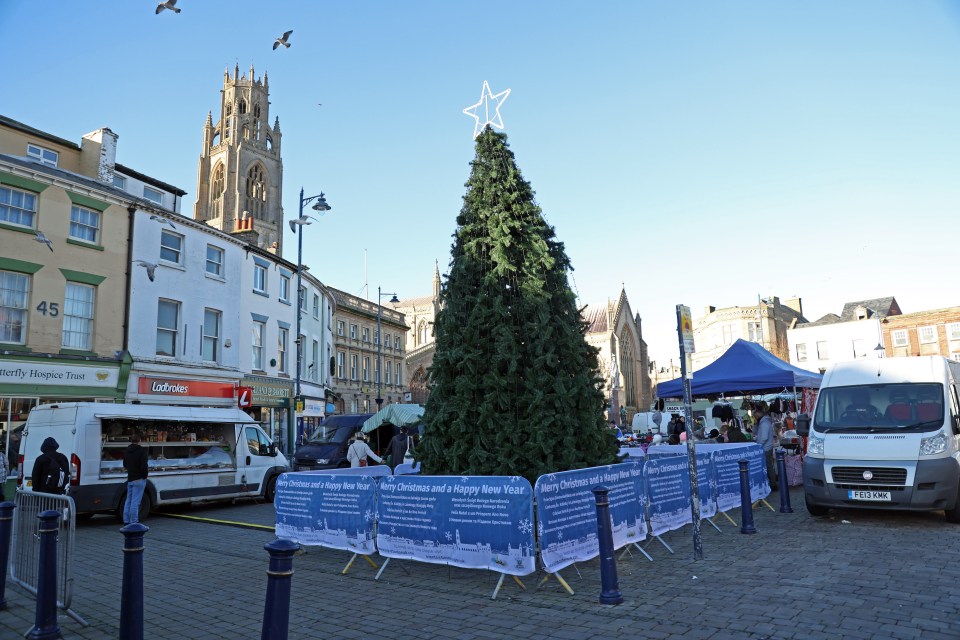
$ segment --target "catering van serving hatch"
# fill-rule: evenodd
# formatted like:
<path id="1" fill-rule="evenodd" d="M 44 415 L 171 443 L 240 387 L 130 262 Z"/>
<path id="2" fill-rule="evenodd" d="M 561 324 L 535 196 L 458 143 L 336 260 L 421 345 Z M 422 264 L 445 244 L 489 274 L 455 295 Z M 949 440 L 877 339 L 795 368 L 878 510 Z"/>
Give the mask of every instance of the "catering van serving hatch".
<path id="1" fill-rule="evenodd" d="M 273 501 L 277 476 L 289 470 L 287 460 L 255 421 L 241 410 L 234 408 L 175 407 L 139 404 L 71 403 L 40 405 L 29 413 L 20 445 L 18 487 L 32 491 L 31 472 L 43 441 L 52 436 L 70 463 L 69 495 L 74 499 L 78 514 L 113 513 L 120 517 L 126 494 L 126 472 L 123 466 L 123 453 L 134 433 L 140 434 L 141 446 L 147 449 L 149 476 L 141 507 L 141 521 L 154 506 L 258 496 Z"/>
<path id="2" fill-rule="evenodd" d="M 805 502 L 811 515 L 823 515 L 829 507 L 930 511 L 943 510 L 949 522 L 960 522 L 960 363 L 938 356 L 921 356 L 876 359 L 837 363 L 824 374 L 812 418 L 802 414 L 797 421 L 798 434 L 809 438 L 803 466 Z"/>

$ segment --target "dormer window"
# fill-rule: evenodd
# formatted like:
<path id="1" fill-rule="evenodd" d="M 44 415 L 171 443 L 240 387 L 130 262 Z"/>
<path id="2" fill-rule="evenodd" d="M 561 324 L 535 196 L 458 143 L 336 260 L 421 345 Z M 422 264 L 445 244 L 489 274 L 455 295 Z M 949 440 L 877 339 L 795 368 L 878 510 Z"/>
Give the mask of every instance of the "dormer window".
<path id="1" fill-rule="evenodd" d="M 869 310 L 862 306 L 858 306 L 855 310 L 855 316 L 857 320 L 866 320 L 869 316 Z"/>
<path id="2" fill-rule="evenodd" d="M 54 167 L 58 167 L 58 153 L 54 151 L 31 144 L 27 144 L 27 154 L 28 156 L 37 160 L 42 164 Z"/>

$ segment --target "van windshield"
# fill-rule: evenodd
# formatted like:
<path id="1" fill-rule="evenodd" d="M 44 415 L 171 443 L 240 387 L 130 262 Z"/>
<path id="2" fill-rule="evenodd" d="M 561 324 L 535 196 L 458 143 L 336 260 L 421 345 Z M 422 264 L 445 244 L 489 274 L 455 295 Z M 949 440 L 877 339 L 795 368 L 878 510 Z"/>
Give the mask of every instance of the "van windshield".
<path id="1" fill-rule="evenodd" d="M 819 393 L 813 425 L 819 430 L 843 430 L 876 429 L 894 431 L 917 429 L 929 430 L 944 422 L 943 385 L 936 383 L 896 383 L 823 388 Z"/>
<path id="2" fill-rule="evenodd" d="M 347 441 L 358 428 L 354 426 L 343 426 L 334 429 L 328 428 L 324 428 L 322 424 L 314 433 L 309 442 L 313 444 L 338 443 L 342 443 Z"/>

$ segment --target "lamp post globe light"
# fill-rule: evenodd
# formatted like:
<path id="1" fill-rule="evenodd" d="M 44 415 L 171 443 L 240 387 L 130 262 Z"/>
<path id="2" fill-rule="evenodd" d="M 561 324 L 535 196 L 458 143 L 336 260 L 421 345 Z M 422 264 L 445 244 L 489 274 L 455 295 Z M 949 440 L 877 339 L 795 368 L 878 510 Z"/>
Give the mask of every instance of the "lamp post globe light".
<path id="1" fill-rule="evenodd" d="M 296 345 L 296 364 L 294 409 L 297 427 L 296 438 L 299 442 L 303 432 L 302 419 L 298 414 L 302 413 L 301 374 L 303 351 L 301 335 L 302 307 L 304 303 L 302 288 L 302 273 L 303 269 L 302 258 L 302 235 L 304 225 L 310 225 L 315 218 L 304 213 L 304 207 L 313 201 L 311 209 L 321 214 L 332 209 L 326 201 L 323 191 L 318 195 L 304 198 L 304 190 L 302 187 L 299 196 L 299 218 L 289 221 L 290 228 L 298 237 L 297 270 Z"/>
<path id="2" fill-rule="evenodd" d="M 375 400 L 378 412 L 382 407 L 383 399 L 381 394 L 382 380 L 382 307 L 381 301 L 384 296 L 392 296 L 389 302 L 394 303 L 400 302 L 395 293 L 383 293 L 380 286 L 378 286 L 377 344 L 378 346 L 377 372 L 377 396 Z"/>

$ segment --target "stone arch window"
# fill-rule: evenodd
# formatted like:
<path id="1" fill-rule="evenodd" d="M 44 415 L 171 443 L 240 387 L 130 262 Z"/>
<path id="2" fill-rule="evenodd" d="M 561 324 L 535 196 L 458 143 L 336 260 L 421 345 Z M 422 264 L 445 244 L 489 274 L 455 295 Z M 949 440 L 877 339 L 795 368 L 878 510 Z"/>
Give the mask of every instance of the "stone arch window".
<path id="1" fill-rule="evenodd" d="M 624 404 L 633 407 L 638 407 L 637 388 L 637 380 L 635 372 L 636 363 L 636 359 L 632 337 L 628 332 L 624 332 L 619 338 L 620 351 L 619 356 L 619 365 L 623 376 Z"/>
<path id="2" fill-rule="evenodd" d="M 261 123 L 259 119 L 258 119 L 254 121 L 255 131 L 255 139 L 260 141 L 261 137 Z"/>
<path id="3" fill-rule="evenodd" d="M 232 105 L 227 105 L 226 110 L 224 121 L 224 128 L 223 126 L 224 134 L 224 140 L 229 139 L 230 137 L 230 122 L 232 114 Z"/>
<path id="4" fill-rule="evenodd" d="M 255 218 L 262 219 L 266 209 L 266 185 L 263 167 L 259 164 L 255 164 L 248 172 L 246 182 L 246 197 L 247 203 L 246 210 Z"/>
<path id="5" fill-rule="evenodd" d="M 245 124 L 244 124 L 242 128 L 242 138 L 245 140 L 249 140 L 250 136 L 250 129 L 249 125 Z"/>
<path id="6" fill-rule="evenodd" d="M 272 137 L 268 134 L 266 137 L 266 144 L 267 150 L 272 151 L 273 149 L 273 142 Z"/>
<path id="7" fill-rule="evenodd" d="M 253 114 L 255 118 L 259 119 L 261 115 L 261 109 L 259 103 L 254 106 Z"/>
<path id="8" fill-rule="evenodd" d="M 210 210 L 212 218 L 219 218 L 222 213 L 222 197 L 224 192 L 225 172 L 224 165 L 219 162 L 213 173 L 211 189 L 211 206 Z"/>
<path id="9" fill-rule="evenodd" d="M 241 99 L 239 103 L 239 108 L 238 110 L 240 115 L 246 114 L 247 110 L 247 103 L 245 99 Z"/>
<path id="10" fill-rule="evenodd" d="M 219 144 L 220 140 L 220 134 L 219 130 L 215 130 L 211 140 L 211 146 L 215 146 Z"/>
<path id="11" fill-rule="evenodd" d="M 427 331 L 427 324 L 425 320 L 421 320 L 418 326 L 417 337 L 417 347 L 422 346 L 427 343 L 428 334 Z"/>
<path id="12" fill-rule="evenodd" d="M 427 375 L 424 366 L 420 365 L 411 377 L 409 387 L 411 394 L 411 399 L 413 403 L 424 405 L 430 395 L 429 393 Z"/>

